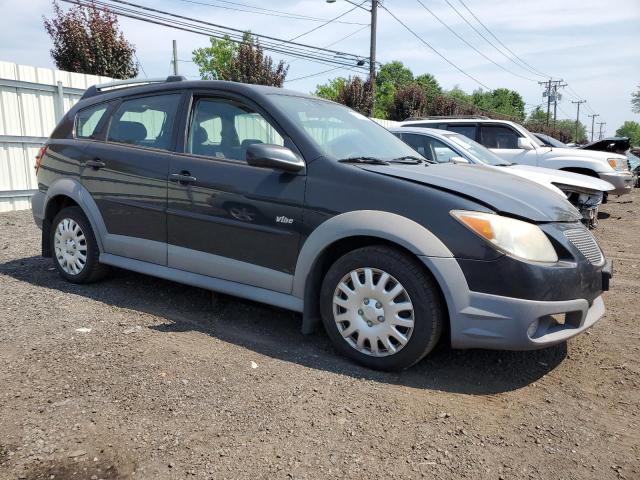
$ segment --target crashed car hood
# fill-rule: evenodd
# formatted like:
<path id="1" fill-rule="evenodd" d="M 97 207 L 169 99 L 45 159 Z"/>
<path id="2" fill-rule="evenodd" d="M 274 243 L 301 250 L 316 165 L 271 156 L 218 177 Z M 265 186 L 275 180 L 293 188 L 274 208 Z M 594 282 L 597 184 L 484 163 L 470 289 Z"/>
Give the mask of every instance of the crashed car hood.
<path id="1" fill-rule="evenodd" d="M 599 191 L 604 192 L 613 190 L 615 188 L 610 183 L 598 178 L 571 172 L 532 166 L 522 165 L 512 165 L 507 167 L 495 167 L 498 168 L 507 168 L 510 173 L 517 175 L 548 186 L 564 185 L 578 187 L 581 189 L 588 190 L 595 192 Z"/>
<path id="2" fill-rule="evenodd" d="M 581 220 L 582 216 L 567 200 L 556 194 L 552 194 L 548 188 L 507 172 L 496 171 L 480 165 L 457 165 L 449 164 L 409 165 L 392 164 L 387 166 L 381 165 L 358 165 L 364 170 L 452 192 L 475 200 L 496 211 L 536 222 L 550 222 L 555 221 L 564 222 Z"/>

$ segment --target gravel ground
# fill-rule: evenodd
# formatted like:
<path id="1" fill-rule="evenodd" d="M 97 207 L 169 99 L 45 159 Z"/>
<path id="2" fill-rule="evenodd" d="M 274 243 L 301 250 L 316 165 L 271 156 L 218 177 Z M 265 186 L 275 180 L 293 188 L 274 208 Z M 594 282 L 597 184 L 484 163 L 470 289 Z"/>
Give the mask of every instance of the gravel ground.
<path id="1" fill-rule="evenodd" d="M 50 260 L 39 257 L 40 236 L 27 211 L 0 215 L 0 479 L 43 479 L 358 478 L 583 479 L 640 479 L 640 250 L 640 189 L 631 195 L 603 205 L 603 219 L 596 233 L 607 255 L 616 262 L 612 291 L 606 294 L 607 316 L 590 331 L 565 344 L 538 352 L 454 351 L 443 345 L 413 369 L 399 374 L 378 373 L 355 366 L 335 354 L 323 332 L 302 337 L 296 314 L 224 296 L 211 297 L 210 292 L 119 270 L 103 283 L 81 287 L 61 281 Z"/>

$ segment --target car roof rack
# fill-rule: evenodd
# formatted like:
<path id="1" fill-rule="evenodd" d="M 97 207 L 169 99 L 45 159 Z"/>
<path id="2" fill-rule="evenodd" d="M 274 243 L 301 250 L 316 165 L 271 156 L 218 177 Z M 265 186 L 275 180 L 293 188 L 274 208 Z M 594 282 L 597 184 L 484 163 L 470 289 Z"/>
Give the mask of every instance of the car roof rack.
<path id="1" fill-rule="evenodd" d="M 411 117 L 406 119 L 405 121 L 428 120 L 437 120 L 458 119 L 478 119 L 489 120 L 490 118 L 486 116 L 482 115 L 452 115 L 450 116 L 433 116 Z"/>
<path id="2" fill-rule="evenodd" d="M 136 86 L 142 86 L 151 84 L 173 82 L 186 81 L 186 77 L 182 76 L 173 75 L 162 78 L 149 78 L 145 79 L 137 78 L 133 79 L 121 80 L 94 85 L 88 88 L 80 99 L 89 98 L 106 92 L 123 88 L 128 88 Z"/>

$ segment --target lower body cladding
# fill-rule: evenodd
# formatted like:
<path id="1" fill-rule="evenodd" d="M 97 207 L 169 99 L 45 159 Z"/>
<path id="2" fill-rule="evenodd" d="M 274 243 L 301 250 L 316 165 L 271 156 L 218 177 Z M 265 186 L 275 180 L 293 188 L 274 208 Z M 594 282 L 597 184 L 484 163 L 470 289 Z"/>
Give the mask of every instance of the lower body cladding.
<path id="1" fill-rule="evenodd" d="M 602 297 L 598 296 L 591 302 L 585 299 L 576 299 L 556 301 L 529 300 L 471 291 L 456 258 L 419 257 L 422 261 L 433 273 L 441 287 L 449 310 L 451 341 L 452 348 L 475 348 L 509 350 L 533 350 L 558 344 L 581 333 L 591 327 L 604 315 L 605 309 Z"/>
<path id="2" fill-rule="evenodd" d="M 603 180 L 608 182 L 614 186 L 614 190 L 606 192 L 611 195 L 622 195 L 630 192 L 634 185 L 634 180 L 632 172 L 626 171 L 621 172 L 615 171 L 617 172 L 605 173 L 598 173 L 598 176 Z"/>

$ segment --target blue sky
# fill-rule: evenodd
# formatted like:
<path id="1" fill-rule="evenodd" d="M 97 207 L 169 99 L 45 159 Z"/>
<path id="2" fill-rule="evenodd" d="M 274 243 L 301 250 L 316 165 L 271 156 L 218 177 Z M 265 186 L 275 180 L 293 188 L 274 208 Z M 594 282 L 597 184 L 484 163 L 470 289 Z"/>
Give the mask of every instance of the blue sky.
<path id="1" fill-rule="evenodd" d="M 466 4 L 505 45 L 538 70 L 569 82 L 571 89 L 565 90 L 559 113 L 559 118 L 575 118 L 575 105 L 569 103 L 579 95 L 589 101 L 581 110 L 581 121 L 591 124 L 586 113 L 599 113 L 609 135 L 625 120 L 640 121 L 640 115 L 631 113 L 630 96 L 640 83 L 640 0 L 539 0 L 535 1 L 465 0 Z M 510 75 L 475 52 L 442 26 L 415 0 L 385 0 L 383 4 L 444 55 L 490 88 L 505 87 L 519 90 L 529 107 L 542 103 L 541 89 L 536 82 Z M 53 66 L 49 53 L 51 45 L 42 25 L 42 16 L 52 16 L 50 0 L 0 0 L 3 22 L 0 32 L 0 60 L 39 66 Z M 207 37 L 122 18 L 119 23 L 126 36 L 137 47 L 137 54 L 148 77 L 170 74 L 171 39 L 178 41 L 181 74 L 197 77 L 196 65 L 190 62 L 192 49 L 208 44 Z M 458 85 L 468 92 L 479 86 L 446 63 L 420 43 L 382 9 L 378 24 L 378 61 L 401 60 L 416 73 L 433 73 L 445 89 Z M 229 26 L 283 38 L 291 38 L 316 26 L 317 22 L 294 20 L 235 11 L 176 0 L 134 0 L 138 3 Z M 421 0 L 435 13 L 484 54 L 508 69 L 536 80 L 542 80 L 512 63 L 486 43 L 458 16 L 444 0 Z M 284 0 L 276 2 L 261 2 L 257 0 L 235 0 L 242 3 L 271 8 L 288 12 L 329 19 L 352 7 L 342 0 L 329 4 L 322 0 Z M 361 28 L 357 25 L 331 24 L 297 40 L 312 45 L 326 45 Z M 367 28 L 331 48 L 368 56 L 369 36 Z M 307 92 L 334 76 L 348 76 L 351 72 L 338 70 L 323 75 L 286 83 L 285 87 Z M 292 64 L 288 76 L 292 79 L 326 70 L 331 67 L 298 60 Z M 356 9 L 341 20 L 368 23 L 368 12 Z M 450 0 L 461 12 L 465 12 L 458 0 Z M 224 5 L 215 0 L 198 0 L 205 3 Z"/>

